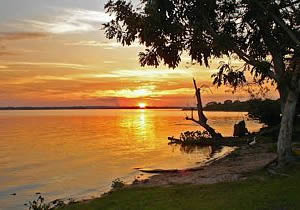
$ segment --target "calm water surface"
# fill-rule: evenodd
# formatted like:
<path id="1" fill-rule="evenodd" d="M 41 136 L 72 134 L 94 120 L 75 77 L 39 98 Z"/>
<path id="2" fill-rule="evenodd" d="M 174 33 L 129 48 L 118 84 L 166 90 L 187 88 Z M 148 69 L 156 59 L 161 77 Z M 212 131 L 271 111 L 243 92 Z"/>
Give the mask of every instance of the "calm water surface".
<path id="1" fill-rule="evenodd" d="M 24 209 L 24 203 L 35 198 L 35 193 L 40 192 L 49 200 L 60 198 L 80 198 L 90 196 L 96 196 L 109 189 L 112 180 L 118 177 L 128 182 L 141 173 L 133 169 L 137 167 L 158 168 L 179 168 L 194 167 L 195 163 L 207 160 L 210 156 L 211 151 L 208 147 L 197 150 L 191 153 L 186 153 L 179 147 L 168 145 L 167 136 L 177 136 L 184 131 L 201 129 L 189 121 L 184 120 L 186 112 L 178 110 L 57 110 L 48 111 L 0 111 L 0 209 Z M 208 112 L 209 123 L 226 137 L 232 135 L 233 129 L 233 124 L 245 117 L 246 113 L 220 112 Z M 257 131 L 262 125 L 252 121 L 246 121 L 249 131 Z M 9 195 L 16 192 L 16 196 Z"/>

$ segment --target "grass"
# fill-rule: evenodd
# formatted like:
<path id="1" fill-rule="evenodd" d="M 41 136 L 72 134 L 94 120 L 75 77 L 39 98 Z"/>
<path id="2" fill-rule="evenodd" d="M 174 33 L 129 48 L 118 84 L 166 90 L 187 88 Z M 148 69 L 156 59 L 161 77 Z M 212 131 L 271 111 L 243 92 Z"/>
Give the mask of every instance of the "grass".
<path id="1" fill-rule="evenodd" d="M 143 188 L 139 187 L 122 189 L 111 193 L 101 198 L 95 199 L 85 203 L 72 204 L 61 209 L 66 210 L 170 210 L 201 209 L 215 210 L 224 209 L 236 210 L 259 209 L 270 209 L 275 210 L 300 209 L 300 165 L 296 164 L 282 173 L 289 174 L 289 177 L 281 176 L 270 176 L 264 171 L 255 172 L 247 180 L 229 183 L 222 183 L 210 185 L 178 185 L 167 187 L 161 187 Z"/>

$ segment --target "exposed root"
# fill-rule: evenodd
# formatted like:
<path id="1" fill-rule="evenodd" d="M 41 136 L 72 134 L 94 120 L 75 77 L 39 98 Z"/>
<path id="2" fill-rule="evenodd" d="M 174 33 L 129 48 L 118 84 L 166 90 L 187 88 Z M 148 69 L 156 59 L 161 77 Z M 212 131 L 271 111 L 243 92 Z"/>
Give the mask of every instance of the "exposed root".
<path id="1" fill-rule="evenodd" d="M 274 170 L 269 168 L 268 170 L 267 168 L 268 173 L 270 173 L 272 175 L 276 175 L 280 176 L 289 177 L 289 175 L 288 174 L 280 173 L 279 173 Z"/>
<path id="2" fill-rule="evenodd" d="M 278 165 L 278 157 L 275 158 L 275 159 L 271 161 L 267 164 L 266 164 L 264 168 L 266 169 L 271 168 L 277 167 Z"/>

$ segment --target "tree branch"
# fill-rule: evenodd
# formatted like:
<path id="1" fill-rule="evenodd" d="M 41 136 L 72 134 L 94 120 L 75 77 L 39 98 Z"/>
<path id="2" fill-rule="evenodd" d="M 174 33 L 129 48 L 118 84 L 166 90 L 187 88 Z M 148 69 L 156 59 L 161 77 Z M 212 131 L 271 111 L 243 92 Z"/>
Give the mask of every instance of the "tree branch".
<path id="1" fill-rule="evenodd" d="M 296 48 L 300 47 L 300 42 L 296 35 L 295 34 L 279 17 L 275 15 L 264 7 L 261 3 L 262 2 L 260 2 L 256 0 L 253 1 L 260 7 L 260 8 L 269 13 L 277 24 L 280 25 L 287 34 L 296 45 Z"/>
<path id="2" fill-rule="evenodd" d="M 195 91 L 196 96 L 197 100 L 197 104 L 198 116 L 199 120 L 195 120 L 192 115 L 191 119 L 190 117 L 186 117 L 186 120 L 190 120 L 198 124 L 204 128 L 212 137 L 213 138 L 222 138 L 222 135 L 219 133 L 218 133 L 211 127 L 207 124 L 207 119 L 203 112 L 203 109 L 201 97 L 201 89 L 197 87 L 197 85 L 195 79 L 193 79 L 193 80 Z"/>
<path id="3" fill-rule="evenodd" d="M 231 49 L 239 56 L 239 58 L 246 62 L 246 63 L 251 65 L 255 67 L 258 67 L 261 62 L 259 61 L 258 61 L 252 57 L 236 47 L 235 43 L 230 39 L 228 39 L 229 44 L 231 45 Z M 209 31 L 215 39 L 218 39 L 220 36 L 211 26 L 207 20 L 203 17 L 205 20 L 207 27 L 209 30 Z M 270 78 L 275 80 L 277 83 L 279 80 L 279 79 L 271 70 L 267 73 Z"/>

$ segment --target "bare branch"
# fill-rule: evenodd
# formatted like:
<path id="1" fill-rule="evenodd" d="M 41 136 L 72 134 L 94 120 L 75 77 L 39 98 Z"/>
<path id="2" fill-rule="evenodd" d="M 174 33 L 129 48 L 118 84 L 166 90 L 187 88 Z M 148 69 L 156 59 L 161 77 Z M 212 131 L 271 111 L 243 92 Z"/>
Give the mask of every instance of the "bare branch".
<path id="1" fill-rule="evenodd" d="M 197 85 L 195 79 L 193 79 L 193 80 L 195 91 L 197 102 L 198 118 L 200 119 L 196 120 L 194 118 L 192 114 L 192 117 L 186 117 L 186 120 L 190 120 L 198 124 L 204 128 L 213 138 L 222 138 L 222 135 L 219 133 L 218 133 L 211 127 L 207 124 L 207 119 L 203 112 L 203 109 L 201 97 L 201 89 L 197 87 Z"/>

